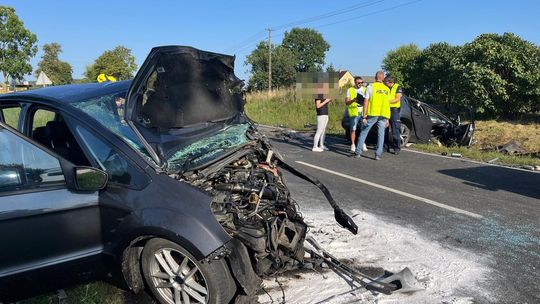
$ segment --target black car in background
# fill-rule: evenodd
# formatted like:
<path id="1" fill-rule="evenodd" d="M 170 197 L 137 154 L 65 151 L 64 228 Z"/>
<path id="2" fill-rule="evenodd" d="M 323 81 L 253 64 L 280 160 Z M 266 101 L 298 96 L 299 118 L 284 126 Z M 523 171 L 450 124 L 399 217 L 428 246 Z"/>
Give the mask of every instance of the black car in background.
<path id="1" fill-rule="evenodd" d="M 202 51 L 189 47 L 154 47 L 133 81 L 57 86 L 0 96 L 0 292 L 0 302 L 8 302 L 82 282 L 105 280 L 137 293 L 147 289 L 161 303 L 206 303 L 253 302 L 263 276 L 290 269 L 305 257 L 303 244 L 307 227 L 281 175 L 277 153 L 244 115 L 240 83 L 233 72 L 234 57 Z"/>
<path id="2" fill-rule="evenodd" d="M 404 95 L 401 99 L 401 127 L 400 131 L 401 137 L 401 145 L 404 146 L 409 142 L 416 143 L 428 143 L 435 139 L 446 145 L 470 146 L 472 144 L 475 127 L 474 120 L 470 111 L 467 113 L 470 119 L 468 123 L 462 125 L 460 116 L 456 116 L 456 119 L 451 119 L 433 106 Z M 342 119 L 342 126 L 345 131 L 345 138 L 350 141 L 350 123 L 346 107 Z M 377 132 L 374 126 L 368 135 L 367 143 L 376 143 Z M 357 138 L 359 138 L 360 128 L 357 128 Z"/>

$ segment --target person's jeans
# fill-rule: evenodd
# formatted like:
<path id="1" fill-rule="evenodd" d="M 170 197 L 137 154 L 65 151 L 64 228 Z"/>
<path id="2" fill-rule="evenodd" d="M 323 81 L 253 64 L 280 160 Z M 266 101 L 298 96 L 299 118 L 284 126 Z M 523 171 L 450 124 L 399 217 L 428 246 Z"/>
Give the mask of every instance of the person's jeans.
<path id="1" fill-rule="evenodd" d="M 390 142 L 389 147 L 393 147 L 394 151 L 399 151 L 401 142 L 400 133 L 401 122 L 400 121 L 400 108 L 390 108 L 391 112 L 390 122 L 390 126 L 391 136 L 388 137 L 393 139 Z"/>
<path id="2" fill-rule="evenodd" d="M 377 146 L 375 154 L 377 156 L 381 156 L 383 152 L 384 141 L 386 118 L 381 116 L 368 116 L 366 125 L 362 125 L 361 133 L 357 143 L 356 148 L 355 154 L 360 155 L 362 151 L 362 148 L 364 144 L 368 134 L 371 128 L 376 124 L 378 129 L 378 135 Z"/>

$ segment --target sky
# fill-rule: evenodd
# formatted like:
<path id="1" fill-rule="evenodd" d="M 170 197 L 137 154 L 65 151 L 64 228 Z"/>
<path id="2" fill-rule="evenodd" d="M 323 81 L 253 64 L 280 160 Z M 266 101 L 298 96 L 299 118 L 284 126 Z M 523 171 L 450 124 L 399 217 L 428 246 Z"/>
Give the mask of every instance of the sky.
<path id="1" fill-rule="evenodd" d="M 451 1 L 433 0 L 385 0 L 335 1 L 321 0 L 303 1 L 280 0 L 268 1 L 224 0 L 186 1 L 171 0 L 157 1 L 119 0 L 115 1 L 15 0 L 3 0 L 0 5 L 11 6 L 28 29 L 38 36 L 39 53 L 30 61 L 35 70 L 42 55 L 42 44 L 57 42 L 62 46 L 61 60 L 66 61 L 73 66 L 73 78 L 82 78 L 86 67 L 104 52 L 120 45 L 130 48 L 139 67 L 152 47 L 163 45 L 187 45 L 214 52 L 236 55 L 235 73 L 241 78 L 247 80 L 249 76 L 249 67 L 245 65 L 245 58 L 255 47 L 257 43 L 267 39 L 268 33 L 265 29 L 276 29 L 272 33 L 272 43 L 280 43 L 284 33 L 294 26 L 313 28 L 320 32 L 331 47 L 326 56 L 326 64 L 332 64 L 336 69 L 349 70 L 355 75 L 372 75 L 380 69 L 382 60 L 388 52 L 404 44 L 413 43 L 423 48 L 437 42 L 447 42 L 453 45 L 460 45 L 469 42 L 482 33 L 497 33 L 512 32 L 535 44 L 540 46 L 540 0 L 523 0 L 515 3 L 497 0 L 455 0 Z M 26 80 L 34 80 L 35 76 L 29 75 Z"/>

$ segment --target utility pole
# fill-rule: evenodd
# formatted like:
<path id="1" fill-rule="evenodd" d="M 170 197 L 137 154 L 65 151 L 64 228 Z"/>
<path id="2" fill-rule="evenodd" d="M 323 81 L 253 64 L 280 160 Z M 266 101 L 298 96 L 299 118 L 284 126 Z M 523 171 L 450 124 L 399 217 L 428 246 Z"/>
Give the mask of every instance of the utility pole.
<path id="1" fill-rule="evenodd" d="M 269 35 L 268 37 L 268 41 L 269 59 L 268 78 L 268 93 L 270 93 L 272 89 L 272 58 L 271 54 L 272 48 L 271 35 L 272 29 L 268 28 L 267 30 Z"/>

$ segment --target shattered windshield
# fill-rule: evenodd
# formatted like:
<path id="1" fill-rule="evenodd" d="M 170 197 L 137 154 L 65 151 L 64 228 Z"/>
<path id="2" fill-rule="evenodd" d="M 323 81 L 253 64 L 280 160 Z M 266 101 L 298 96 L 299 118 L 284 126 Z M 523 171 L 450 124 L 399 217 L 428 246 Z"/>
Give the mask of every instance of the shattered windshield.
<path id="1" fill-rule="evenodd" d="M 246 135 L 249 125 L 248 123 L 236 125 L 228 126 L 218 132 L 217 134 L 207 137 L 189 145 L 175 152 L 167 161 L 169 170 L 174 171 L 186 171 L 199 166 L 219 157 L 224 154 L 229 150 L 243 145 L 249 141 Z"/>
<path id="2" fill-rule="evenodd" d="M 135 133 L 123 119 L 124 115 L 125 97 L 126 91 L 123 92 L 105 95 L 77 102 L 71 103 L 71 105 L 81 110 L 95 119 L 142 155 L 142 156 L 148 160 L 153 161 L 150 155 Z"/>

